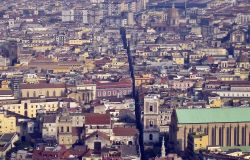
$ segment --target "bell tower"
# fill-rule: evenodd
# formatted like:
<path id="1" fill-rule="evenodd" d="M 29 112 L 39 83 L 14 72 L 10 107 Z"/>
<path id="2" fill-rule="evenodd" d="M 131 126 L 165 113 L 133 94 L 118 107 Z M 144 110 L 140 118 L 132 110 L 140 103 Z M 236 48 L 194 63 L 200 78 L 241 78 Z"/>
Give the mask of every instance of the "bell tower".
<path id="1" fill-rule="evenodd" d="M 159 143 L 159 131 L 160 133 L 159 126 L 159 113 L 160 99 L 160 95 L 155 94 L 151 94 L 144 97 L 144 114 L 143 118 L 144 130 L 144 142 L 145 144 L 150 143 Z"/>

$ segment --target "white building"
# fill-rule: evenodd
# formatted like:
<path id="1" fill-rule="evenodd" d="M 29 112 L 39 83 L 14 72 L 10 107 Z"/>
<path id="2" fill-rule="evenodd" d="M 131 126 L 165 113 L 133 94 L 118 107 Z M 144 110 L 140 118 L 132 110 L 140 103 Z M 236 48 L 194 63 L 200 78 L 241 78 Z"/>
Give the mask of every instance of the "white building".
<path id="1" fill-rule="evenodd" d="M 84 24 L 88 24 L 88 10 L 82 10 L 82 23 Z"/>
<path id="2" fill-rule="evenodd" d="M 74 21 L 74 10 L 66 10 L 62 11 L 62 22 L 67 22 Z"/>

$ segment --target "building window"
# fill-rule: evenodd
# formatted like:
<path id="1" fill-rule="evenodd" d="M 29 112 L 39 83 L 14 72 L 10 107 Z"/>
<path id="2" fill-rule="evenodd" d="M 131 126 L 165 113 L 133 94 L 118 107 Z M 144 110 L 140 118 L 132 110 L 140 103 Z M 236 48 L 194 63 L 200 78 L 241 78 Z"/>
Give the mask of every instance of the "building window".
<path id="1" fill-rule="evenodd" d="M 153 127 L 153 121 L 151 119 L 150 123 L 150 127 Z"/>
<path id="2" fill-rule="evenodd" d="M 103 96 L 106 96 L 106 91 L 103 91 Z"/>
<path id="3" fill-rule="evenodd" d="M 24 105 L 24 109 L 25 109 L 29 108 L 26 106 L 28 106 L 26 102 Z"/>
<path id="4" fill-rule="evenodd" d="M 149 134 L 149 140 L 152 141 L 153 139 L 153 135 L 151 134 Z"/>
<path id="5" fill-rule="evenodd" d="M 47 91 L 46 94 L 47 97 L 49 97 L 49 91 Z"/>
<path id="6" fill-rule="evenodd" d="M 150 106 L 150 110 L 149 108 L 150 112 L 153 112 L 153 106 Z"/>
<path id="7" fill-rule="evenodd" d="M 61 132 L 64 132 L 64 128 L 62 126 L 61 128 Z"/>
<path id="8" fill-rule="evenodd" d="M 69 132 L 69 127 L 67 127 L 67 132 Z"/>
<path id="9" fill-rule="evenodd" d="M 53 95 L 55 98 L 56 94 L 56 91 L 53 91 Z"/>
<path id="10" fill-rule="evenodd" d="M 108 96 L 111 96 L 111 91 L 108 91 Z"/>

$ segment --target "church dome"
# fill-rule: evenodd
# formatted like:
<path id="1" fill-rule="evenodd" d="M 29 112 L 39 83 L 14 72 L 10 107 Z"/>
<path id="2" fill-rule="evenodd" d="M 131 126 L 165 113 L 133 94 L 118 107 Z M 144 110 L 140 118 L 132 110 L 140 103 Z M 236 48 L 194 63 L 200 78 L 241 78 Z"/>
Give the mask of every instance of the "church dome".
<path id="1" fill-rule="evenodd" d="M 167 17 L 170 18 L 179 18 L 179 13 L 177 9 L 176 9 L 174 5 L 173 5 L 171 9 L 168 10 L 168 12 Z"/>

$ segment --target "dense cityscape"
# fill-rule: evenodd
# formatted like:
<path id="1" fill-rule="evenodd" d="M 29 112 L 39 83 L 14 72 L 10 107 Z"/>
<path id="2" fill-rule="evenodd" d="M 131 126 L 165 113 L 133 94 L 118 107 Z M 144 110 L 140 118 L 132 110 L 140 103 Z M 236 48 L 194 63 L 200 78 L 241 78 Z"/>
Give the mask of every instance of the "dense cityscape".
<path id="1" fill-rule="evenodd" d="M 0 0 L 0 156 L 0 160 L 250 160 L 250 155 L 250 41 L 250 0 Z"/>

